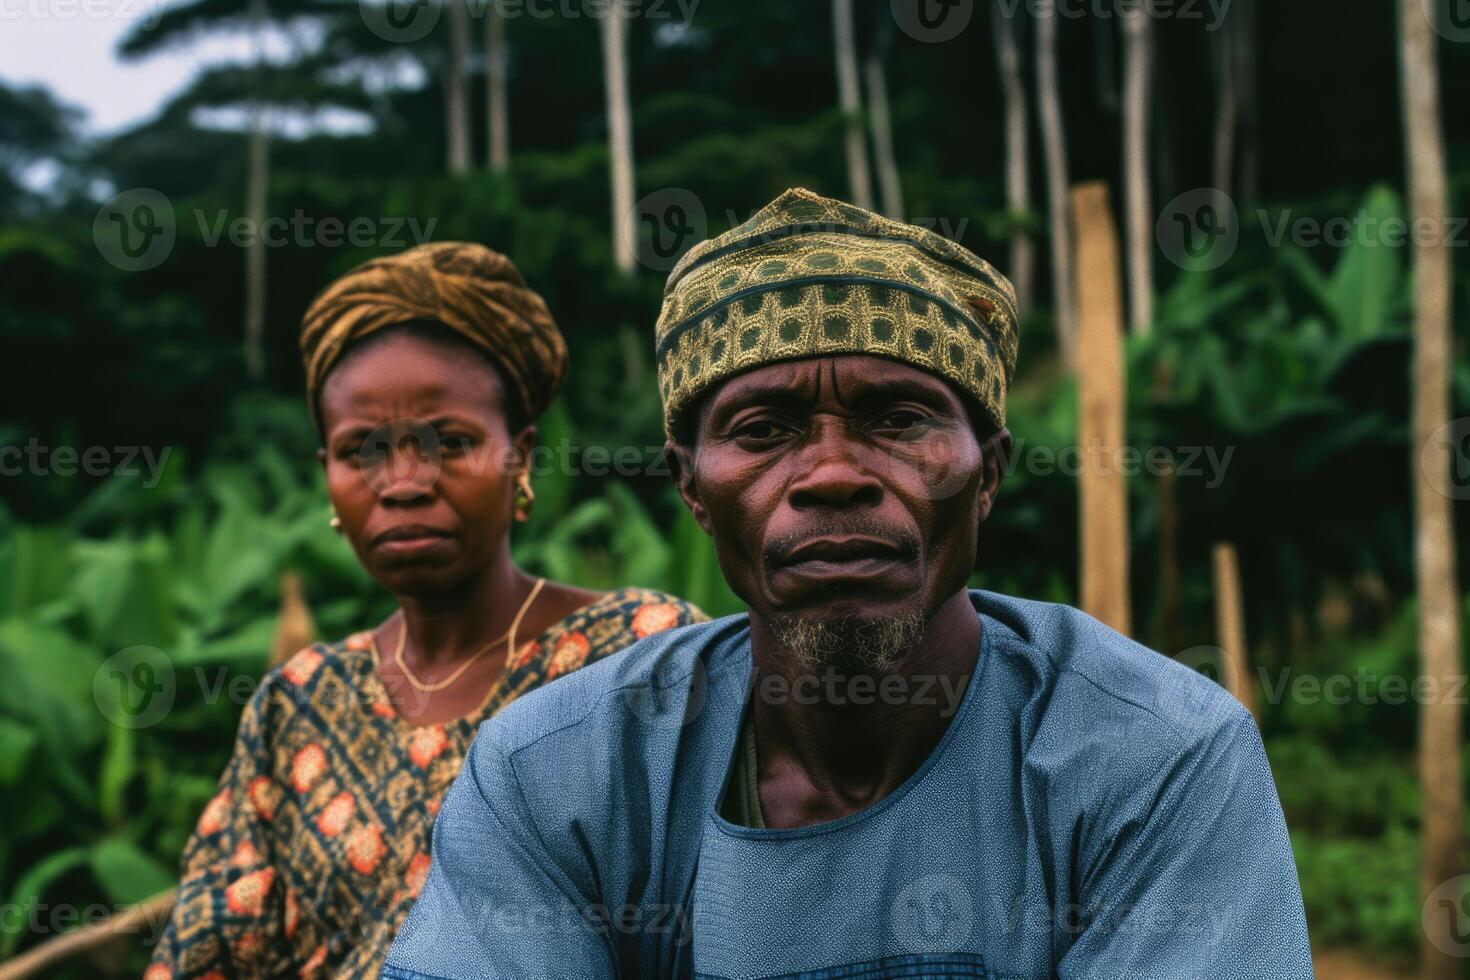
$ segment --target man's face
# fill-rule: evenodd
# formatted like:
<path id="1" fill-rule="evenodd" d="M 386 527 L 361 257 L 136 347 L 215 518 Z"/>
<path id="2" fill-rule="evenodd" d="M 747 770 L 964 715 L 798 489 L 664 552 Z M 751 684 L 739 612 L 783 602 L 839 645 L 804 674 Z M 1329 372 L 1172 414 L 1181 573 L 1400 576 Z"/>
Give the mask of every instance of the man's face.
<path id="1" fill-rule="evenodd" d="M 828 663 L 858 661 L 869 668 L 888 669 L 938 608 L 965 585 L 974 563 L 978 526 L 988 513 L 1000 475 L 994 451 L 1010 438 L 1003 432 L 981 446 L 960 395 L 941 379 L 910 366 L 871 356 L 843 355 L 770 365 L 732 378 L 709 395 L 698 409 L 695 445 L 671 447 L 681 492 L 699 523 L 713 537 L 723 571 L 733 590 L 781 637 Z"/>

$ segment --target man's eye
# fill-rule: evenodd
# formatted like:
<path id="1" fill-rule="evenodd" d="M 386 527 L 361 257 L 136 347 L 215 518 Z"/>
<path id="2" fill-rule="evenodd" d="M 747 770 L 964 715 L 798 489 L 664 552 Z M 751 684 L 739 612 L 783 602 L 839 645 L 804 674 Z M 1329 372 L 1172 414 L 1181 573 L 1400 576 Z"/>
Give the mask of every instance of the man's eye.
<path id="1" fill-rule="evenodd" d="M 896 410 L 884 414 L 874 421 L 872 428 L 882 431 L 895 431 L 915 434 L 928 424 L 928 418 L 916 412 L 908 410 Z"/>
<path id="2" fill-rule="evenodd" d="M 734 433 L 736 438 L 754 441 L 768 441 L 779 438 L 789 431 L 788 427 L 774 420 L 768 419 L 757 419 L 741 425 Z"/>

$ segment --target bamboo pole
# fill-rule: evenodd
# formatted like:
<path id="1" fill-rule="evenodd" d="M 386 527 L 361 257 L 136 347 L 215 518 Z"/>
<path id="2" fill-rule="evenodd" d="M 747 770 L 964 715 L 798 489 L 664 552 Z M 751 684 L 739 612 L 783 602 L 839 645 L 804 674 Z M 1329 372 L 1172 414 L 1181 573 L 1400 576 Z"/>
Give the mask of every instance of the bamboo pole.
<path id="1" fill-rule="evenodd" d="M 145 931 L 159 932 L 158 927 L 171 913 L 177 897 L 177 889 L 170 889 L 101 922 L 84 926 L 46 941 L 0 965 L 0 980 L 23 980 L 44 975 L 64 962 L 106 947 L 109 943 Z"/>
<path id="2" fill-rule="evenodd" d="M 1082 609 L 1122 633 L 1131 633 L 1129 586 L 1129 545 L 1126 482 L 1118 464 L 1125 437 L 1126 380 L 1123 358 L 1123 306 L 1117 230 L 1111 213 L 1107 185 L 1092 181 L 1072 188 L 1071 202 L 1077 246 L 1076 261 L 1078 300 L 1078 447 L 1080 455 L 1080 573 Z"/>
<path id="3" fill-rule="evenodd" d="M 1214 593 L 1218 643 L 1224 655 L 1221 665 L 1221 680 L 1227 691 L 1256 716 L 1254 691 L 1250 680 L 1241 584 L 1237 549 L 1233 543 L 1219 542 L 1213 548 Z"/>

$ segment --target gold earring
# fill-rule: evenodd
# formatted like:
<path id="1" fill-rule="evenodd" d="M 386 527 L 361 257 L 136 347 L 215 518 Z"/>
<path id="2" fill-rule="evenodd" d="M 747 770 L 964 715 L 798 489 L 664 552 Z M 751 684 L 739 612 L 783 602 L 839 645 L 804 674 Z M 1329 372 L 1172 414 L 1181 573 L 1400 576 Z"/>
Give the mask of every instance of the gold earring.
<path id="1" fill-rule="evenodd" d="M 517 521 L 523 523 L 529 520 L 531 508 L 535 500 L 535 495 L 531 487 L 530 480 L 527 473 L 523 472 L 517 477 L 517 488 L 514 500 L 515 511 L 514 516 Z"/>
<path id="2" fill-rule="evenodd" d="M 341 533 L 342 531 L 342 522 L 339 516 L 333 511 L 328 525 L 336 532 Z"/>

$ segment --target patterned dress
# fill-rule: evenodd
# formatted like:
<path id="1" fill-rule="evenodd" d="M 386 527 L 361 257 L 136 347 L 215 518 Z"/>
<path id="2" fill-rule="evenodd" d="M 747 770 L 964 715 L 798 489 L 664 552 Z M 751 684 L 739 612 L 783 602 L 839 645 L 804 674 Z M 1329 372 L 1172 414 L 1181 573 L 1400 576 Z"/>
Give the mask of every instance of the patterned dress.
<path id="1" fill-rule="evenodd" d="M 144 980 L 253 976 L 376 977 L 392 940 L 422 886 L 429 867 L 430 831 L 443 795 L 458 772 L 479 723 L 525 692 L 658 631 L 706 619 L 696 608 L 674 597 L 648 590 L 624 588 L 587 605 L 516 649 L 478 711 L 453 722 L 415 726 L 396 715 L 378 674 L 371 632 L 360 632 L 335 645 L 314 644 L 269 674 L 244 711 L 232 759 L 185 850 L 178 903 Z"/>

